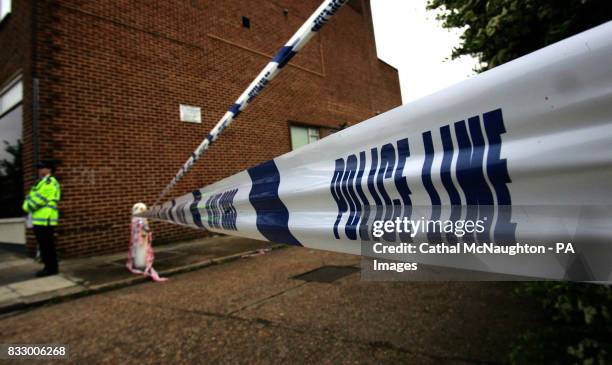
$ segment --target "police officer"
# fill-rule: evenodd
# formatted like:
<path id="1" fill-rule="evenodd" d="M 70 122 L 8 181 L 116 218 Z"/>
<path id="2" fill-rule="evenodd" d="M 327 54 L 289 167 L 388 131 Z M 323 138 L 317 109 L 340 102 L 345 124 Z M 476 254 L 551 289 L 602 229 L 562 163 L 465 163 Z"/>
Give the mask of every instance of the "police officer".
<path id="1" fill-rule="evenodd" d="M 39 179 L 37 183 L 32 187 L 29 193 L 26 197 L 22 207 L 24 211 L 32 215 L 32 223 L 35 236 L 39 246 L 42 260 L 44 264 L 44 269 L 35 274 L 39 277 L 58 274 L 58 266 L 55 245 L 55 239 L 54 232 L 57 225 L 59 216 L 58 205 L 61 195 L 60 185 L 53 175 L 55 171 L 55 167 L 52 161 L 48 160 L 43 160 L 37 164 Z"/>

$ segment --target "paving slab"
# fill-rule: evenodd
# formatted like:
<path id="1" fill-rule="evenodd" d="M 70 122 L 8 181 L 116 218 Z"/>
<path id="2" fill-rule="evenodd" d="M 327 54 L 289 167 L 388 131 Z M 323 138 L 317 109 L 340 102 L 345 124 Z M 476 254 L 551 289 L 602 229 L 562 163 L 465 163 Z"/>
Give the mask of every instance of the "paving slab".
<path id="1" fill-rule="evenodd" d="M 30 259 L 26 259 L 28 261 L 19 263 L 19 265 L 7 266 L 0 269 L 0 286 L 2 286 L 17 282 L 28 280 L 35 278 L 35 273 L 42 269 L 42 265 L 37 263 Z"/>
<path id="2" fill-rule="evenodd" d="M 30 260 L 22 259 L 24 258 L 12 257 L 0 257 L 0 270 L 16 267 L 22 266 L 26 264 L 30 263 Z"/>
<path id="3" fill-rule="evenodd" d="M 65 289 L 77 285 L 76 283 L 60 275 L 54 275 L 46 277 L 28 280 L 8 285 L 8 287 L 20 296 L 24 297 L 42 293 Z"/>
<path id="4" fill-rule="evenodd" d="M 13 290 L 8 287 L 0 287 L 0 303 L 7 303 L 17 301 L 20 295 Z"/>
<path id="5" fill-rule="evenodd" d="M 7 244 L 0 244 L 0 286 L 20 281 L 31 279 L 35 277 L 35 272 L 41 269 L 42 265 L 36 262 L 36 261 L 24 254 L 14 252 L 6 248 Z"/>

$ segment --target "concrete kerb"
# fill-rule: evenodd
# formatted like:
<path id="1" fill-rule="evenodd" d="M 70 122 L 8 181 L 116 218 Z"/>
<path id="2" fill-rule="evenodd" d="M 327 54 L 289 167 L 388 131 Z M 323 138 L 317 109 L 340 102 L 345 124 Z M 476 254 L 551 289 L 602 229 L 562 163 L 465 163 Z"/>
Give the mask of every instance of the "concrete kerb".
<path id="1" fill-rule="evenodd" d="M 134 275 L 133 277 L 93 286 L 89 286 L 85 283 L 78 283 L 75 279 L 75 287 L 60 290 L 41 294 L 26 298 L 21 298 L 17 301 L 4 304 L 0 303 L 0 315 L 10 314 L 12 312 L 38 307 L 47 304 L 54 304 L 69 300 L 106 292 L 150 281 L 151 279 L 147 277 Z M 235 261 L 246 255 L 257 254 L 260 250 L 250 250 L 244 252 L 207 260 L 200 262 L 164 270 L 159 272 L 160 276 L 168 277 L 196 270 L 214 265 L 218 265 Z M 281 244 L 276 244 L 269 246 L 270 250 L 275 250 L 288 247 L 287 245 Z"/>

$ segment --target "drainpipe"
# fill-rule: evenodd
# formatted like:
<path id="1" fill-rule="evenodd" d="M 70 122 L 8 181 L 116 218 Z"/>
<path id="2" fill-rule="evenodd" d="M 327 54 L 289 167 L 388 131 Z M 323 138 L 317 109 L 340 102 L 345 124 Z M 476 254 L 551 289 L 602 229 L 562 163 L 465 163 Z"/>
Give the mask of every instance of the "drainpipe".
<path id="1" fill-rule="evenodd" d="M 39 82 L 38 78 L 33 78 L 32 81 L 32 132 L 33 154 L 33 162 L 34 164 L 33 175 L 35 181 L 38 178 L 36 166 L 39 160 Z"/>
<path id="2" fill-rule="evenodd" d="M 32 130 L 33 172 L 33 178 L 35 182 L 38 179 L 36 166 L 39 161 L 40 138 L 39 117 L 39 80 L 37 77 L 38 55 L 37 51 L 38 21 L 38 9 L 37 2 L 33 0 L 31 11 L 31 63 L 30 68 L 32 80 Z"/>

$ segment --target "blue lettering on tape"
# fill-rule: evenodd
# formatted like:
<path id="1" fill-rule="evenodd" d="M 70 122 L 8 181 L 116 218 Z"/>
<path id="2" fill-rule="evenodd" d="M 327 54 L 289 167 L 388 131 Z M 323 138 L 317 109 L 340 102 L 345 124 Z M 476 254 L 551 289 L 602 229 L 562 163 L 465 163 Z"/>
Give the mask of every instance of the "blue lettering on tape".
<path id="1" fill-rule="evenodd" d="M 502 140 L 501 135 L 506 132 L 500 108 L 481 115 L 460 121 L 439 127 L 442 159 L 439 174 L 442 185 L 450 200 L 450 221 L 461 219 L 461 205 L 469 206 L 467 219 L 475 220 L 488 216 L 487 233 L 493 220 L 493 214 L 497 215 L 494 231 L 495 236 L 513 237 L 516 225 L 512 223 L 510 209 L 499 209 L 494 212 L 492 206 L 511 206 L 511 198 L 507 184 L 511 182 L 505 159 L 500 158 Z M 330 190 L 338 208 L 338 213 L 333 228 L 334 237 L 340 240 L 343 222 L 346 239 L 357 240 L 357 226 L 362 239 L 368 239 L 367 225 L 372 206 L 376 209 L 374 220 L 389 219 L 402 216 L 411 217 L 412 210 L 411 192 L 408 179 L 403 173 L 410 154 L 409 140 L 405 137 L 394 144 L 388 143 L 370 150 L 370 164 L 368 176 L 364 177 L 366 162 L 366 151 L 336 159 L 334 172 L 330 184 Z M 435 152 L 431 130 L 422 133 L 424 157 L 421 173 L 422 184 L 430 198 L 432 206 L 432 219 L 440 219 L 442 200 L 432 181 L 432 174 Z M 399 197 L 390 196 L 386 182 L 392 179 Z M 363 184 L 366 184 L 374 202 L 371 206 L 363 191 Z M 482 242 L 488 237 L 486 233 L 477 236 Z M 456 155 L 456 166 L 453 166 L 453 159 Z M 453 139 L 453 132 L 456 139 L 456 147 Z M 457 184 L 452 178 L 456 174 Z M 464 193 L 465 199 L 461 196 L 460 191 Z M 453 240 L 454 236 L 447 239 Z"/>
<path id="2" fill-rule="evenodd" d="M 278 63 L 278 68 L 283 68 L 296 54 L 297 53 L 293 51 L 293 46 L 283 46 L 278 52 L 275 56 L 272 61 Z"/>
<path id="3" fill-rule="evenodd" d="M 252 187 L 249 196 L 249 200 L 256 212 L 256 225 L 260 233 L 270 241 L 275 242 L 297 245 L 301 245 L 299 241 L 293 236 L 288 227 L 289 217 L 289 212 L 287 208 L 280 199 L 278 192 L 280 181 L 280 172 L 272 159 L 248 170 L 248 173 L 252 181 Z"/>
<path id="4" fill-rule="evenodd" d="M 198 190 L 195 191 L 194 190 L 192 194 L 194 198 L 194 199 L 189 208 L 192 215 L 193 221 L 198 227 L 203 228 L 204 228 L 204 226 L 202 222 L 200 213 L 198 209 L 198 204 L 201 200 L 202 196 L 201 192 Z"/>
<path id="5" fill-rule="evenodd" d="M 343 214 L 347 209 L 347 205 L 339 189 L 340 185 L 339 182 L 341 181 L 344 170 L 344 159 L 337 159 L 335 163 L 335 168 L 334 172 L 330 186 L 331 193 L 338 207 L 338 215 L 333 227 L 333 232 L 336 239 L 339 239 L 338 226 L 340 222 L 341 218 Z"/>
<path id="6" fill-rule="evenodd" d="M 241 112 L 240 109 L 241 105 L 239 104 L 233 104 L 229 111 L 233 113 L 235 119 Z"/>
<path id="7" fill-rule="evenodd" d="M 239 189 L 234 189 L 211 195 L 206 201 L 205 208 L 207 216 L 207 223 L 210 228 L 214 229 L 237 230 L 236 222 L 237 218 L 237 211 L 234 205 L 234 199 Z"/>
<path id="8" fill-rule="evenodd" d="M 507 167 L 506 160 L 500 157 L 502 144 L 501 135 L 506 133 L 501 109 L 497 109 L 483 114 L 483 119 L 486 133 L 489 143 L 489 149 L 486 164 L 487 173 L 496 193 L 498 204 L 509 206 L 512 204 L 509 190 L 507 184 L 511 182 Z M 516 229 L 516 223 L 511 222 L 511 212 L 508 208 L 500 211 L 495 228 L 495 239 L 499 241 L 503 237 L 514 237 Z"/>
<path id="9" fill-rule="evenodd" d="M 431 131 L 428 131 L 424 133 L 423 132 L 422 136 L 425 152 L 425 159 L 421 175 L 423 184 L 430 198 L 432 205 L 440 205 L 441 201 L 440 197 L 435 188 L 432 181 L 431 174 L 434 157 L 434 150 Z"/>

